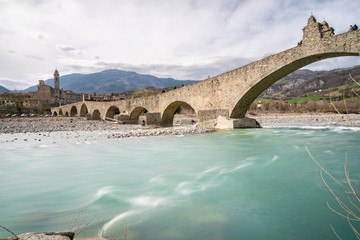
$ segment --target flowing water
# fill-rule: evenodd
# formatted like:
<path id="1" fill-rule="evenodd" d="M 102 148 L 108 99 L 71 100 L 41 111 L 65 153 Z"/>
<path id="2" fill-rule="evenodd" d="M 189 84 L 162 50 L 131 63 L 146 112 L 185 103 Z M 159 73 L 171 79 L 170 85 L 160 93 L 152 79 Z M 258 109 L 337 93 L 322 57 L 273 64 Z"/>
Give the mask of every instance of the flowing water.
<path id="1" fill-rule="evenodd" d="M 335 200 L 320 182 L 317 172 L 318 168 L 305 149 L 305 144 L 317 160 L 341 181 L 345 183 L 343 167 L 346 151 L 352 178 L 356 186 L 360 183 L 359 147 L 360 135 L 351 128 L 341 127 L 271 126 L 266 128 L 222 131 L 203 135 L 183 136 L 167 136 L 140 138 L 112 139 L 97 141 L 66 141 L 49 144 L 37 143 L 0 145 L 0 224 L 18 234 L 31 231 L 63 231 L 86 225 L 86 229 L 80 236 L 102 235 L 121 238 L 127 231 L 127 239 L 171 239 L 337 239 L 330 227 L 330 223 L 343 239 L 355 239 L 347 221 L 330 210 L 325 202 L 339 210 Z M 345 199 L 344 191 L 327 179 L 336 192 Z M 0 228 L 0 237 L 9 237 L 9 233 Z"/>

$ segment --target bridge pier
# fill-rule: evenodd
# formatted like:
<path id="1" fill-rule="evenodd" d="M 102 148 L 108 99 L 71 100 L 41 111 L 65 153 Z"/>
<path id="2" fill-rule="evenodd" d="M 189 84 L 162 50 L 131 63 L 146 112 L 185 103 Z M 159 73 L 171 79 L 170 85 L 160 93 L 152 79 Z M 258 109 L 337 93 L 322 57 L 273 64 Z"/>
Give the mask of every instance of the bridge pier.
<path id="1" fill-rule="evenodd" d="M 200 120 L 197 126 L 201 128 L 218 129 L 226 129 L 247 128 L 261 128 L 261 125 L 254 119 L 249 118 L 245 117 L 239 118 L 229 118 L 229 111 L 225 109 L 216 109 L 214 110 L 203 110 L 199 111 L 199 120 Z"/>
<path id="2" fill-rule="evenodd" d="M 217 121 L 215 128 L 218 129 L 228 129 L 247 128 L 261 128 L 261 125 L 254 119 L 245 117 L 241 118 L 235 118 L 237 119 L 231 118 L 227 118 L 222 116 L 218 116 Z"/>
<path id="3" fill-rule="evenodd" d="M 161 124 L 161 113 L 159 112 L 148 112 L 144 115 L 146 116 L 147 125 L 155 125 L 160 126 Z"/>
<path id="4" fill-rule="evenodd" d="M 149 125 L 153 125 L 160 126 L 161 122 L 161 113 L 157 112 L 149 112 L 145 114 L 146 120 L 146 124 Z M 117 120 L 124 122 L 126 124 L 138 124 L 139 118 L 140 117 L 132 118 L 129 114 L 121 113 L 118 117 L 117 115 Z"/>
<path id="5" fill-rule="evenodd" d="M 121 113 L 117 116 L 117 120 L 125 123 L 134 123 L 130 121 L 130 115 L 128 114 Z"/>

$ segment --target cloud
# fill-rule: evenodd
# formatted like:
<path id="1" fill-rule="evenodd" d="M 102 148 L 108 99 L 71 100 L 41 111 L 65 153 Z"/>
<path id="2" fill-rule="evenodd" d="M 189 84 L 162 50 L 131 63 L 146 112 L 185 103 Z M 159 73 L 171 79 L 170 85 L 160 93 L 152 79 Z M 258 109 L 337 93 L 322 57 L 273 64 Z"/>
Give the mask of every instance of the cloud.
<path id="1" fill-rule="evenodd" d="M 75 51 L 75 49 L 69 46 L 59 46 L 59 49 L 66 52 L 70 52 Z"/>
<path id="2" fill-rule="evenodd" d="M 77 51 L 76 49 L 70 46 L 66 45 L 59 45 L 58 48 L 59 49 L 67 53 L 71 54 Z"/>
<path id="3" fill-rule="evenodd" d="M 11 79 L 20 79 L 25 82 L 35 81 L 39 78 L 47 79 L 47 72 L 51 72 L 56 66 L 64 74 L 75 72 L 92 72 L 112 68 L 134 71 L 179 79 L 202 79 L 219 74 L 261 58 L 271 53 L 276 53 L 295 46 L 302 37 L 302 31 L 311 12 L 321 22 L 325 17 L 330 26 L 334 27 L 336 33 L 346 32 L 350 24 L 356 23 L 360 1 L 346 0 L 256 0 L 187 0 L 179 1 L 157 0 L 152 1 L 136 0 L 107 0 L 100 3 L 96 0 L 57 0 L 53 1 L 33 0 L 2 1 L 0 10 L 0 63 L 0 71 L 4 77 Z M 308 66 L 315 69 L 342 67 L 347 64 L 359 64 L 359 60 L 331 60 Z M 1 54 L 10 50 L 19 54 Z M 47 59 L 42 62 L 40 58 Z"/>
<path id="4" fill-rule="evenodd" d="M 41 0 L 18 0 L 16 1 L 22 4 L 26 4 L 31 6 L 35 6 L 36 7 L 45 3 L 45 1 Z"/>
<path id="5" fill-rule="evenodd" d="M 40 61 L 44 60 L 43 59 L 42 57 L 34 55 L 26 55 L 26 57 L 32 59 Z"/>

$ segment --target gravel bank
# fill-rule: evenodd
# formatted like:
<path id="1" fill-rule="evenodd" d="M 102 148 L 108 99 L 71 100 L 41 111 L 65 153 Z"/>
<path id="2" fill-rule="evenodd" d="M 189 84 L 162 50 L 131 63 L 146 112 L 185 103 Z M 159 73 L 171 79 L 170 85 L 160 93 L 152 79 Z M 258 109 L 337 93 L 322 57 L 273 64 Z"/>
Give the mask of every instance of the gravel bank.
<path id="1" fill-rule="evenodd" d="M 299 114 L 291 113 L 280 113 L 278 114 L 261 114 L 253 116 L 254 115 L 249 115 L 248 117 L 256 119 L 260 124 L 264 124 L 295 123 L 306 122 L 311 123 L 311 125 L 323 126 L 326 125 L 332 125 L 355 126 L 360 126 L 360 114 L 350 114 L 342 115 L 338 114 L 314 113 Z"/>
<path id="2" fill-rule="evenodd" d="M 8 118 L 0 119 L 0 133 L 24 133 L 31 132 L 29 133 L 46 132 L 69 131 L 85 131 L 108 130 L 133 130 L 143 128 L 139 125 L 121 124 L 96 120 L 87 120 L 83 118 L 52 117 L 39 117 L 37 118 Z"/>
<path id="3" fill-rule="evenodd" d="M 96 140 L 102 138 L 106 139 L 111 138 L 144 137 L 147 136 L 173 135 L 198 134 L 214 131 L 207 129 L 202 129 L 194 127 L 153 128 L 149 127 L 143 127 L 139 125 L 120 124 L 96 120 L 86 120 L 82 118 L 50 117 L 44 118 L 10 118 L 0 119 L 0 143 L 19 141 L 27 142 L 30 141 L 42 141 L 47 139 L 57 141 L 61 139 L 78 139 L 85 142 L 91 139 Z M 263 114 L 249 117 L 254 118 L 262 125 L 270 124 L 293 123 L 305 122 L 317 126 L 331 125 L 360 126 L 360 114 L 338 115 L 340 114 L 293 114 L 287 113 L 285 114 Z"/>
<path id="4" fill-rule="evenodd" d="M 141 137 L 150 136 L 173 135 L 198 134 L 214 131 L 207 129 L 203 129 L 190 126 L 184 127 L 160 128 L 143 127 L 139 125 L 121 124 L 103 121 L 86 120 L 82 118 L 49 117 L 47 118 L 12 118 L 0 119 L 0 143 L 20 142 L 49 141 L 59 141 L 62 139 L 75 139 L 84 142 L 91 140 L 97 140 L 103 138 L 114 138 Z"/>

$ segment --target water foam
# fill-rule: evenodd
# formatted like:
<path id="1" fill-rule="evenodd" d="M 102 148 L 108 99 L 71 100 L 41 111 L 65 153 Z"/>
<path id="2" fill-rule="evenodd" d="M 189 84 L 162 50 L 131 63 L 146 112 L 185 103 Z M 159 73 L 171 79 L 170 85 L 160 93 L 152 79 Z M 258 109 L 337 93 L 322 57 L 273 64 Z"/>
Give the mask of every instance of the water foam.
<path id="1" fill-rule="evenodd" d="M 334 152 L 331 150 L 328 150 L 324 151 L 324 152 L 330 155 L 334 155 Z"/>
<path id="2" fill-rule="evenodd" d="M 359 128 L 357 127 L 348 126 L 336 125 L 328 125 L 318 126 L 307 125 L 303 126 L 294 126 L 290 128 L 305 130 L 326 130 L 336 132 L 353 131 L 359 131 Z"/>
<path id="3" fill-rule="evenodd" d="M 157 197 L 145 196 L 140 196 L 138 197 L 137 197 L 129 199 L 129 202 L 133 205 L 137 207 L 148 207 L 155 208 L 159 206 L 159 205 L 163 205 L 168 202 L 166 198 Z"/>
<path id="4" fill-rule="evenodd" d="M 161 184 L 163 184 L 165 181 L 165 179 L 159 175 L 157 176 L 156 176 L 150 179 L 150 183 Z"/>
<path id="5" fill-rule="evenodd" d="M 275 161 L 280 157 L 278 155 L 274 155 L 274 156 L 271 160 L 271 162 Z"/>
<path id="6" fill-rule="evenodd" d="M 127 217 L 140 213 L 142 211 L 136 210 L 129 210 L 131 211 L 127 211 L 118 215 L 112 219 L 102 227 L 102 228 L 98 234 L 100 237 L 102 233 L 105 232 L 113 225 L 117 222 L 126 218 Z"/>
<path id="7" fill-rule="evenodd" d="M 179 183 L 176 189 L 176 193 L 177 192 L 183 195 L 189 195 L 196 192 L 205 191 L 208 187 L 212 186 L 209 184 L 201 184 L 197 185 L 195 184 L 197 183 L 184 181 Z"/>
<path id="8" fill-rule="evenodd" d="M 219 172 L 222 166 L 221 167 L 218 163 L 216 166 L 212 167 L 211 167 L 200 173 L 196 179 L 198 180 L 204 178 L 204 177 L 213 173 Z"/>
<path id="9" fill-rule="evenodd" d="M 242 169 L 249 166 L 253 164 L 254 163 L 243 163 L 245 164 L 241 164 L 232 169 L 228 171 L 229 173 L 234 172 L 240 169 Z"/>
<path id="10" fill-rule="evenodd" d="M 248 157 L 244 160 L 251 161 L 253 161 L 259 159 L 255 157 Z"/>
<path id="11" fill-rule="evenodd" d="M 239 165 L 234 168 L 225 170 L 225 169 L 219 172 L 218 176 L 220 176 L 225 174 L 232 173 L 244 168 L 249 166 L 253 164 L 253 162 L 246 162 L 248 163 L 244 163 Z"/>
<path id="12" fill-rule="evenodd" d="M 115 187 L 111 186 L 108 186 L 100 188 L 96 194 L 96 198 L 98 199 L 104 196 L 105 195 L 106 195 L 115 191 Z"/>

